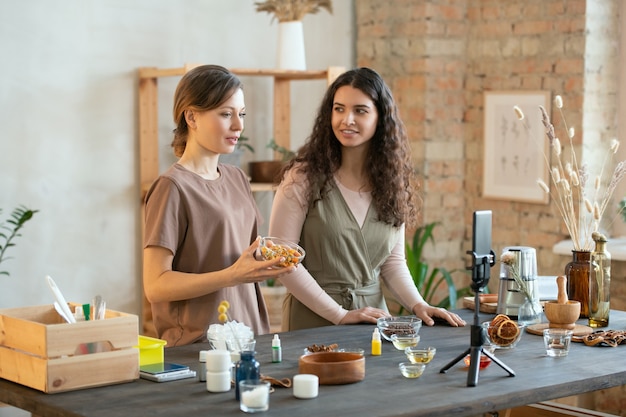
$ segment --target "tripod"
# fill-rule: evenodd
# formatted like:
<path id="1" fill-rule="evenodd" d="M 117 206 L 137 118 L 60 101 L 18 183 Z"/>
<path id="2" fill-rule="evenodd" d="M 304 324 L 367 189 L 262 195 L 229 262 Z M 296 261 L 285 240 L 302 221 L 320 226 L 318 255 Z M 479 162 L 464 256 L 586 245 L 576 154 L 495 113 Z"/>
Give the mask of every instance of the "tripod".
<path id="1" fill-rule="evenodd" d="M 483 349 L 484 337 L 479 321 L 479 315 L 480 301 L 479 296 L 488 282 L 490 277 L 490 269 L 495 263 L 495 255 L 492 250 L 490 255 L 484 255 L 480 256 L 472 251 L 466 252 L 472 255 L 472 266 L 467 268 L 472 270 L 472 283 L 471 287 L 475 294 L 474 323 L 471 327 L 471 338 L 470 347 L 456 358 L 440 370 L 440 373 L 444 373 L 457 363 L 463 359 L 466 355 L 470 354 L 470 364 L 468 372 L 467 386 L 476 386 L 478 382 L 479 368 L 481 352 L 482 353 L 503 369 L 511 376 L 515 376 L 515 372 L 489 352 Z"/>

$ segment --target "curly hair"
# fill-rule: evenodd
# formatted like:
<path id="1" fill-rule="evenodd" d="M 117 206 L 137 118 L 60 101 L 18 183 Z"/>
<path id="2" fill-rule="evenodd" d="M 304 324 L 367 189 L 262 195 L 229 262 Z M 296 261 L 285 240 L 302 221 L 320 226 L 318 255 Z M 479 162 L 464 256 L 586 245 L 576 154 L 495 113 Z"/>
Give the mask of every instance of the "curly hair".
<path id="1" fill-rule="evenodd" d="M 372 202 L 378 214 L 378 220 L 397 227 L 404 223 L 410 226 L 417 222 L 418 210 L 417 182 L 411 159 L 409 143 L 405 128 L 390 90 L 378 73 L 370 68 L 357 68 L 341 74 L 329 87 L 318 110 L 312 132 L 295 156 L 283 169 L 282 174 L 294 167 L 298 172 L 303 174 L 310 185 L 306 197 L 310 206 L 327 195 L 334 173 L 340 168 L 342 147 L 333 132 L 331 121 L 335 94 L 340 87 L 349 86 L 360 90 L 370 97 L 375 105 L 378 113 L 378 121 L 374 135 L 371 139 L 365 163 L 369 182 L 372 188 Z"/>
<path id="2" fill-rule="evenodd" d="M 174 130 L 174 138 L 171 144 L 177 157 L 182 156 L 186 147 L 189 130 L 184 114 L 185 110 L 206 111 L 217 108 L 229 98 L 238 89 L 243 89 L 243 84 L 237 76 L 222 66 L 214 65 L 202 65 L 192 69 L 183 76 L 177 86 L 174 97 L 173 118 L 177 126 Z"/>

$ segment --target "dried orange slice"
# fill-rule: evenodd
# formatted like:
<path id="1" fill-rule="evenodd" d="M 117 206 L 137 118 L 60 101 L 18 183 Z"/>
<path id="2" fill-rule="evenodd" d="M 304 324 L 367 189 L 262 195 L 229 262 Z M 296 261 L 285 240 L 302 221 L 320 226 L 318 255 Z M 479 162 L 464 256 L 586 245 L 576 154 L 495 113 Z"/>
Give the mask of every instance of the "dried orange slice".
<path id="1" fill-rule="evenodd" d="M 505 314 L 499 314 L 491 321 L 487 331 L 491 342 L 499 346 L 504 347 L 513 344 L 519 335 L 520 334 L 520 330 L 516 322 L 512 320 Z"/>
<path id="2" fill-rule="evenodd" d="M 510 321 L 510 319 L 507 315 L 503 314 L 499 314 L 493 318 L 490 324 L 492 326 L 496 327 L 502 323 L 506 321 Z"/>
<path id="3" fill-rule="evenodd" d="M 518 336 L 520 331 L 518 325 L 511 320 L 509 320 L 502 323 L 498 326 L 497 332 L 497 336 L 502 339 L 507 340 L 514 340 Z"/>
<path id="4" fill-rule="evenodd" d="M 492 319 L 488 328 L 488 332 L 491 339 L 493 340 L 497 338 L 497 332 L 500 325 L 501 324 L 506 321 L 510 320 L 510 319 L 507 315 L 501 314 L 499 314 Z"/>

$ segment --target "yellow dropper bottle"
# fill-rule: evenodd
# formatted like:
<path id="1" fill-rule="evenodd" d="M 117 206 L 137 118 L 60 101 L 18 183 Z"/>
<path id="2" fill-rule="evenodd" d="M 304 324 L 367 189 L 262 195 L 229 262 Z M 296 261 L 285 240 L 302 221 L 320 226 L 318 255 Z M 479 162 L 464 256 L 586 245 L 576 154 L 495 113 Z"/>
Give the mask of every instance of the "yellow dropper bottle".
<path id="1" fill-rule="evenodd" d="M 371 350 L 371 354 L 374 356 L 380 356 L 382 353 L 382 344 L 379 329 L 377 328 L 376 327 L 372 335 Z"/>

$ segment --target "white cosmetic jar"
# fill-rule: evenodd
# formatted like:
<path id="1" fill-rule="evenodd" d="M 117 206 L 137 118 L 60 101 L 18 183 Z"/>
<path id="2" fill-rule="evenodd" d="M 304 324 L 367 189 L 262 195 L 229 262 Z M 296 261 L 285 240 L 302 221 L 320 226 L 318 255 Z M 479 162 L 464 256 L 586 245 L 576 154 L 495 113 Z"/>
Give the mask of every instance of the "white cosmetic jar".
<path id="1" fill-rule="evenodd" d="M 319 380 L 318 376 L 311 374 L 299 374 L 294 376 L 293 381 L 293 393 L 294 397 L 302 399 L 307 399 L 316 398 L 318 395 Z"/>
<path id="2" fill-rule="evenodd" d="M 213 372 L 220 372 L 229 371 L 232 365 L 231 357 L 230 353 L 226 350 L 210 350 L 206 352 L 205 358 L 206 360 L 206 370 Z"/>
<path id="3" fill-rule="evenodd" d="M 206 371 L 206 385 L 207 391 L 212 392 L 226 392 L 230 390 L 231 386 L 231 375 L 230 371 L 216 372 Z"/>

